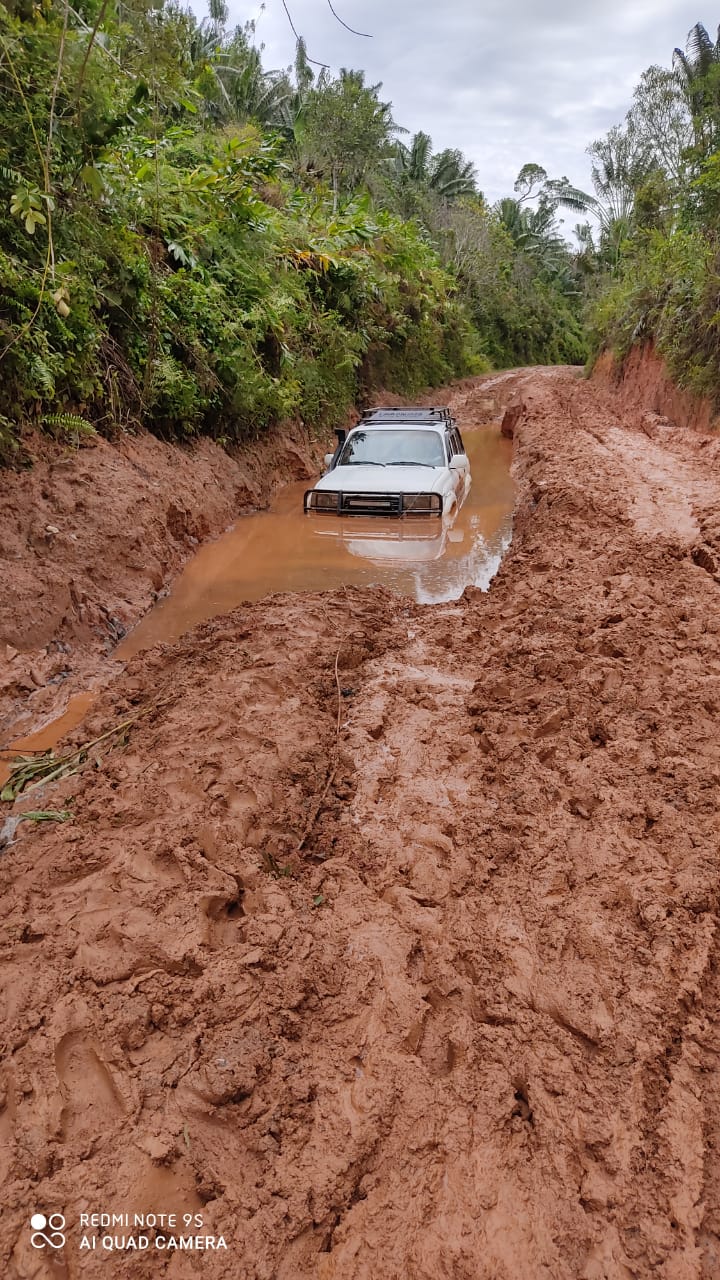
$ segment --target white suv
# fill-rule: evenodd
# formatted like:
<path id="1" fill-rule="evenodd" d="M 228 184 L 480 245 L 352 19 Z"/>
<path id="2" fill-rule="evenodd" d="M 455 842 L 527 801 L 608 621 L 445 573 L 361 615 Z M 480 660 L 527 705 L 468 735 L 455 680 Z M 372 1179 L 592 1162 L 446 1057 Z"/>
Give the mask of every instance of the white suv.
<path id="1" fill-rule="evenodd" d="M 338 445 L 335 453 L 326 455 L 328 470 L 313 488 L 305 493 L 304 508 L 306 512 L 343 515 L 418 516 L 441 516 L 450 514 L 461 505 L 470 486 L 469 464 L 458 428 L 447 408 L 408 408 L 369 410 L 349 433 L 338 431 Z"/>

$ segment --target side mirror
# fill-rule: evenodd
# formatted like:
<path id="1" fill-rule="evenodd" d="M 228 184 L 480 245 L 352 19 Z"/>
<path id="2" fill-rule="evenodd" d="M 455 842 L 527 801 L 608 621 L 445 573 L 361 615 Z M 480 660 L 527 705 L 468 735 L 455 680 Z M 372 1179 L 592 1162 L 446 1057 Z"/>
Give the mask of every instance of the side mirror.
<path id="1" fill-rule="evenodd" d="M 453 454 L 449 463 L 449 468 L 454 470 L 459 469 L 467 469 L 469 465 L 469 461 L 465 453 L 461 453 L 457 454 Z"/>
<path id="2" fill-rule="evenodd" d="M 335 456 L 335 452 L 329 452 L 324 457 L 324 462 L 326 467 L 329 468 L 331 467 Z"/>

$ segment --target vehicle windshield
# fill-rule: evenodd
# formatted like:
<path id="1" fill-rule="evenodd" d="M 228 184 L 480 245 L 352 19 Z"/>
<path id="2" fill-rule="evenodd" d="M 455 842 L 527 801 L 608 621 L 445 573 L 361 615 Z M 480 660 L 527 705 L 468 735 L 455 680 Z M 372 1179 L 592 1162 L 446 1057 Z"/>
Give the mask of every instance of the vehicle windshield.
<path id="1" fill-rule="evenodd" d="M 370 431 L 357 430 L 350 435 L 338 459 L 337 465 L 418 465 L 434 467 L 446 466 L 442 441 L 438 432 L 430 430 L 384 429 L 375 428 Z"/>

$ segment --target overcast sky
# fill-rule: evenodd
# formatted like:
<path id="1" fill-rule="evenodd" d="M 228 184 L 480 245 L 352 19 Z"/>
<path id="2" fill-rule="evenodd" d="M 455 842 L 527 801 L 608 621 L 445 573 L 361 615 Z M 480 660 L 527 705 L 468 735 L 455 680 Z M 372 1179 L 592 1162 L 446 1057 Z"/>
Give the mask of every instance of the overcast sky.
<path id="1" fill-rule="evenodd" d="M 530 161 L 540 164 L 553 176 L 565 176 L 585 188 L 590 183 L 586 145 L 624 117 L 640 72 L 653 63 L 669 66 L 675 45 L 684 46 L 689 27 L 702 20 L 714 38 L 719 13 L 700 12 L 694 0 L 577 0 L 349 0 L 332 0 L 336 12 L 350 25 L 373 36 L 363 40 L 344 30 L 332 16 L 327 0 L 286 0 L 296 27 L 307 42 L 309 56 L 332 65 L 365 69 L 369 83 L 383 81 L 383 99 L 393 101 L 395 120 L 411 132 L 422 130 L 432 135 L 434 150 L 457 146 L 477 165 L 480 187 L 490 201 L 510 193 L 520 167 Z M 265 45 L 264 61 L 267 69 L 289 65 L 294 56 L 294 39 L 281 0 L 267 0 L 263 13 L 258 0 L 229 0 L 232 23 L 258 17 L 257 40 Z"/>

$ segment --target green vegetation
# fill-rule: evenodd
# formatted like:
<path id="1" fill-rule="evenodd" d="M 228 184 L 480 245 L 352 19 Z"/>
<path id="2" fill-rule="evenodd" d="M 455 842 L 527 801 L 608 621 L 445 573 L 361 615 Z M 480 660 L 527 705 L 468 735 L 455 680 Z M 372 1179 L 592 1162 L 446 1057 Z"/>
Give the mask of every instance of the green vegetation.
<path id="1" fill-rule="evenodd" d="M 57 756 L 52 748 L 48 749 L 22 753 L 11 761 L 9 776 L 0 790 L 0 802 L 12 803 L 20 796 L 38 787 L 78 773 L 89 762 L 99 763 L 106 752 L 118 747 L 127 745 L 131 728 L 146 715 L 155 714 L 168 700 L 147 706 L 92 740 Z M 42 820 L 42 815 L 53 814 L 57 811 L 34 811 L 33 820 Z"/>
<path id="2" fill-rule="evenodd" d="M 0 7 L 0 459 L 11 460 L 27 421 L 65 440 L 144 425 L 171 438 L 206 432 L 225 442 L 246 438 L 291 415 L 326 425 L 378 383 L 406 394 L 496 364 L 583 359 L 586 354 L 580 320 L 581 274 L 556 232 L 550 199 L 540 223 L 518 230 L 506 210 L 489 208 L 478 191 L 473 166 L 454 149 L 433 155 L 429 137 L 421 133 L 405 144 L 388 104 L 358 70 L 314 74 L 300 40 L 294 69 L 266 72 L 250 25 L 229 30 L 222 0 L 212 0 L 211 17 L 200 21 L 171 0 L 150 9 L 143 0 L 109 6 L 105 0 L 6 0 Z"/>
<path id="3" fill-rule="evenodd" d="M 594 356 L 607 347 L 621 360 L 635 343 L 653 342 L 677 383 L 709 397 L 720 407 L 720 32 L 715 43 L 699 22 L 689 33 L 685 51 L 675 49 L 672 68 L 651 67 L 643 73 L 625 121 L 592 146 L 594 196 L 575 191 L 563 182 L 549 184 L 560 202 L 596 215 L 595 233 L 587 223 L 577 229 L 583 249 L 581 264 L 588 282 L 590 339 Z"/>

